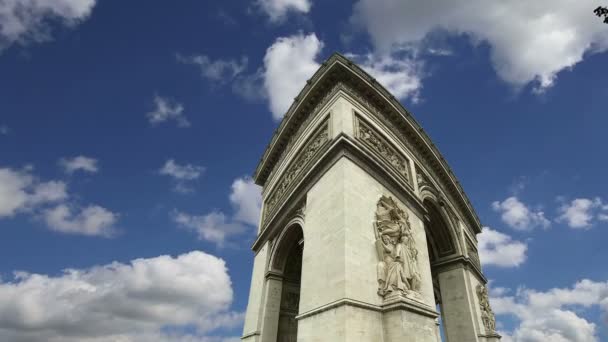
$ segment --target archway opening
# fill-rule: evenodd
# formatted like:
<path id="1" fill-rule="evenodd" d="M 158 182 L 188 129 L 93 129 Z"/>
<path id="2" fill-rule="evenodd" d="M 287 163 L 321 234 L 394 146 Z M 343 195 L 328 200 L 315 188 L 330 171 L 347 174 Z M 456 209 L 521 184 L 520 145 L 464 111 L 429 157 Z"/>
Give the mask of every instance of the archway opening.
<path id="1" fill-rule="evenodd" d="M 442 213 L 440 207 L 434 202 L 428 199 L 423 201 L 424 206 L 428 212 L 425 218 L 425 229 L 429 259 L 431 267 L 432 278 L 436 309 L 440 314 L 437 322 L 440 336 L 442 341 L 446 341 L 446 332 L 444 322 L 444 312 L 442 304 L 442 289 L 440 286 L 438 275 L 437 263 L 443 258 L 457 253 L 457 248 L 452 234 L 449 228 L 448 222 Z"/>
<path id="2" fill-rule="evenodd" d="M 283 275 L 282 288 L 279 315 L 277 342 L 297 342 L 297 322 L 296 317 L 298 314 L 300 295 L 303 250 L 304 244 L 302 231 L 299 226 L 293 226 L 288 232 L 289 235 L 282 239 L 280 249 L 276 255 L 283 260 L 275 260 L 280 263 Z"/>

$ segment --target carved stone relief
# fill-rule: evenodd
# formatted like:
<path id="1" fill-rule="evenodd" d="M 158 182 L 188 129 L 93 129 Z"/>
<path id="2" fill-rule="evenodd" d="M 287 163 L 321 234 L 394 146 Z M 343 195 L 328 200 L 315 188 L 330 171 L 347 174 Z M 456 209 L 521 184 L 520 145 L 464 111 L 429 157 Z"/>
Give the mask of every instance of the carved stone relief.
<path id="1" fill-rule="evenodd" d="M 417 184 L 419 189 L 423 187 L 424 186 L 432 186 L 427 177 L 419 168 L 416 168 L 416 174 Z"/>
<path id="2" fill-rule="evenodd" d="M 481 266 L 479 257 L 478 253 L 476 249 L 471 242 L 467 239 L 467 253 L 472 262 L 479 268 L 481 269 Z"/>
<path id="3" fill-rule="evenodd" d="M 380 155 L 395 171 L 405 179 L 408 184 L 410 183 L 409 170 L 409 160 L 404 157 L 373 129 L 360 120 L 358 120 L 358 138 Z"/>
<path id="4" fill-rule="evenodd" d="M 400 208 L 391 197 L 382 196 L 377 203 L 376 218 L 374 225 L 374 230 L 376 238 L 376 247 L 379 259 L 377 266 L 378 294 L 385 298 L 402 295 L 409 297 L 420 298 L 421 278 L 418 263 L 418 252 L 407 212 Z"/>
<path id="5" fill-rule="evenodd" d="M 487 287 L 481 284 L 477 285 L 477 291 L 482 318 L 483 323 L 487 334 L 495 333 L 496 323 L 494 314 L 490 306 L 488 292 Z"/>
<path id="6" fill-rule="evenodd" d="M 320 151 L 329 140 L 329 131 L 327 122 L 303 148 L 294 158 L 294 160 L 278 181 L 277 185 L 268 199 L 265 206 L 264 215 L 264 223 L 266 223 L 271 214 L 273 214 L 276 210 L 280 200 L 282 200 L 287 191 L 298 177 L 302 174 L 305 169 L 314 156 Z"/>
<path id="7" fill-rule="evenodd" d="M 343 85 L 340 81 L 334 85 L 332 89 L 326 93 L 324 97 L 320 100 L 305 118 L 298 126 L 297 130 L 290 136 L 286 145 L 281 151 L 279 156 L 272 169 L 269 174 L 270 179 L 274 174 L 284 159 L 288 152 L 301 135 L 303 133 L 304 129 L 308 127 L 311 120 L 316 117 L 321 108 L 325 106 L 329 101 L 343 86 Z"/>
<path id="8" fill-rule="evenodd" d="M 382 110 L 375 104 L 370 101 L 368 97 L 361 95 L 360 92 L 348 85 L 343 84 L 343 91 L 354 98 L 363 105 L 371 112 L 385 125 L 398 136 L 400 140 L 406 147 L 409 151 L 413 153 L 416 158 L 421 161 L 430 174 L 433 179 L 441 182 L 440 184 L 444 186 L 451 183 L 448 175 L 441 170 L 441 166 L 427 153 L 420 153 L 423 151 L 422 144 L 419 140 L 414 138 L 411 133 L 401 127 L 404 123 L 403 119 L 399 117 L 395 118 L 394 116 L 389 117 L 390 111 Z M 450 191 L 446 192 L 453 202 L 457 204 L 462 212 L 466 213 L 469 209 L 459 201 L 454 200 L 459 192 L 464 195 L 465 201 L 468 201 L 459 185 L 456 189 L 445 187 Z M 479 221 L 476 218 L 472 221 Z"/>

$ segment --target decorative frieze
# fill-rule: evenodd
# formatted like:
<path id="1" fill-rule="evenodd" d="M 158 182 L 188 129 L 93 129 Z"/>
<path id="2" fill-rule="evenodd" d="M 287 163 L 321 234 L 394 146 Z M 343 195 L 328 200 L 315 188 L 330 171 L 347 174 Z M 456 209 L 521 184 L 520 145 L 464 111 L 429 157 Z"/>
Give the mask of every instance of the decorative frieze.
<path id="1" fill-rule="evenodd" d="M 476 266 L 480 269 L 481 269 L 481 265 L 478 253 L 472 242 L 467 239 L 467 252 L 468 256 L 475 266 Z"/>
<path id="2" fill-rule="evenodd" d="M 272 192 L 266 200 L 264 214 L 264 225 L 272 213 L 273 215 L 278 206 L 292 186 L 304 172 L 307 168 L 309 163 L 313 158 L 325 145 L 329 140 L 329 128 L 327 123 L 324 123 L 320 129 L 316 133 L 303 147 L 296 155 L 291 163 L 286 170 L 281 176 Z"/>
<path id="3" fill-rule="evenodd" d="M 374 129 L 369 126 L 359 119 L 358 121 L 358 131 L 357 136 L 362 141 L 381 157 L 386 162 L 410 185 L 409 168 L 409 160 L 403 156 L 394 148 Z"/>
<path id="4" fill-rule="evenodd" d="M 418 263 L 418 252 L 407 212 L 399 207 L 392 197 L 382 196 L 377 203 L 376 218 L 374 224 L 375 242 L 379 260 L 377 267 L 378 294 L 384 298 L 404 295 L 402 296 L 420 298 L 421 278 Z"/>
<path id="5" fill-rule="evenodd" d="M 319 111 L 333 98 L 337 91 L 343 87 L 343 84 L 339 82 L 333 86 L 331 90 L 326 93 L 321 100 L 317 102 L 315 106 L 299 125 L 296 131 L 292 134 L 290 136 L 284 148 L 279 152 L 279 156 L 273 167 L 269 174 L 269 178 L 270 180 L 294 144 L 302 134 L 304 130 L 308 127 L 311 120 L 316 117 Z"/>
<path id="6" fill-rule="evenodd" d="M 457 204 L 462 214 L 466 213 L 470 210 L 463 201 L 459 201 L 455 200 L 459 193 L 464 194 L 459 184 L 454 187 L 448 186 L 452 181 L 447 173 L 442 171 L 441 164 L 436 161 L 436 157 L 426 151 L 423 145 L 423 141 L 417 138 L 412 131 L 402 127 L 407 124 L 398 114 L 392 114 L 390 110 L 381 110 L 367 97 L 362 95 L 356 90 L 349 85 L 344 84 L 340 87 L 344 92 L 355 99 L 393 132 L 397 135 L 399 139 L 414 156 L 418 159 L 429 173 L 432 178 L 440 182 L 444 189 L 448 189 L 447 194 L 453 203 Z M 478 219 L 474 216 L 473 223 L 478 222 Z M 467 197 L 463 195 L 465 202 Z M 418 128 L 421 132 L 423 128 Z"/>

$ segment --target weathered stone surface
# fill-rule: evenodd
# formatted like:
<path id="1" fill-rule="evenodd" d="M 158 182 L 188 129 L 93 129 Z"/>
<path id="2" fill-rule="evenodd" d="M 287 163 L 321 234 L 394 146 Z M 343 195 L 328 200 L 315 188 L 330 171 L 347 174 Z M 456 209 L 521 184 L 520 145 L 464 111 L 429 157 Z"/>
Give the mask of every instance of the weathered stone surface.
<path id="1" fill-rule="evenodd" d="M 437 318 L 441 314 L 447 340 L 451 342 L 495 342 L 501 338 L 494 331 L 493 318 L 477 253 L 475 233 L 480 231 L 480 225 L 465 195 L 443 159 L 410 117 L 398 117 L 405 112 L 374 80 L 341 56 L 333 56 L 310 81 L 281 124 L 256 172 L 256 181 L 263 186 L 263 219 L 253 248 L 256 253 L 243 337 L 248 342 L 290 342 L 337 341 L 388 342 L 407 341 L 436 342 L 441 340 Z M 300 247 L 301 264 L 292 262 L 294 246 Z M 438 303 L 442 313 L 435 311 Z"/>

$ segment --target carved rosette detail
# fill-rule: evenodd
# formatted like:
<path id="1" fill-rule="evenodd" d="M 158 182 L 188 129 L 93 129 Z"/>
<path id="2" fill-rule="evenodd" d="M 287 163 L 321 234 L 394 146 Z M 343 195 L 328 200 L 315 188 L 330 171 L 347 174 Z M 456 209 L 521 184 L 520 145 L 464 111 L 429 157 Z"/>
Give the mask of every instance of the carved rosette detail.
<path id="1" fill-rule="evenodd" d="M 477 287 L 477 291 L 483 324 L 485 328 L 487 334 L 492 334 L 496 332 L 495 328 L 496 328 L 495 316 L 490 306 L 489 299 L 488 291 L 486 286 L 479 284 Z"/>
<path id="2" fill-rule="evenodd" d="M 378 294 L 385 299 L 396 296 L 402 296 L 420 298 L 421 278 L 418 263 L 418 252 L 407 212 L 400 208 L 391 197 L 382 196 L 377 203 L 374 226 L 374 230 L 376 239 L 375 244 L 379 259 L 377 266 Z"/>
<path id="3" fill-rule="evenodd" d="M 409 161 L 394 149 L 386 140 L 382 138 L 380 134 L 370 127 L 365 124 L 360 120 L 358 120 L 358 137 L 376 152 L 404 178 L 408 184 L 410 183 L 409 172 Z"/>
<path id="4" fill-rule="evenodd" d="M 277 185 L 266 202 L 264 213 L 264 223 L 266 223 L 271 214 L 275 212 L 280 201 L 295 181 L 304 171 L 312 159 L 325 145 L 329 140 L 329 131 L 328 126 L 326 123 L 294 158 L 294 162 L 290 165 L 278 181 Z"/>

